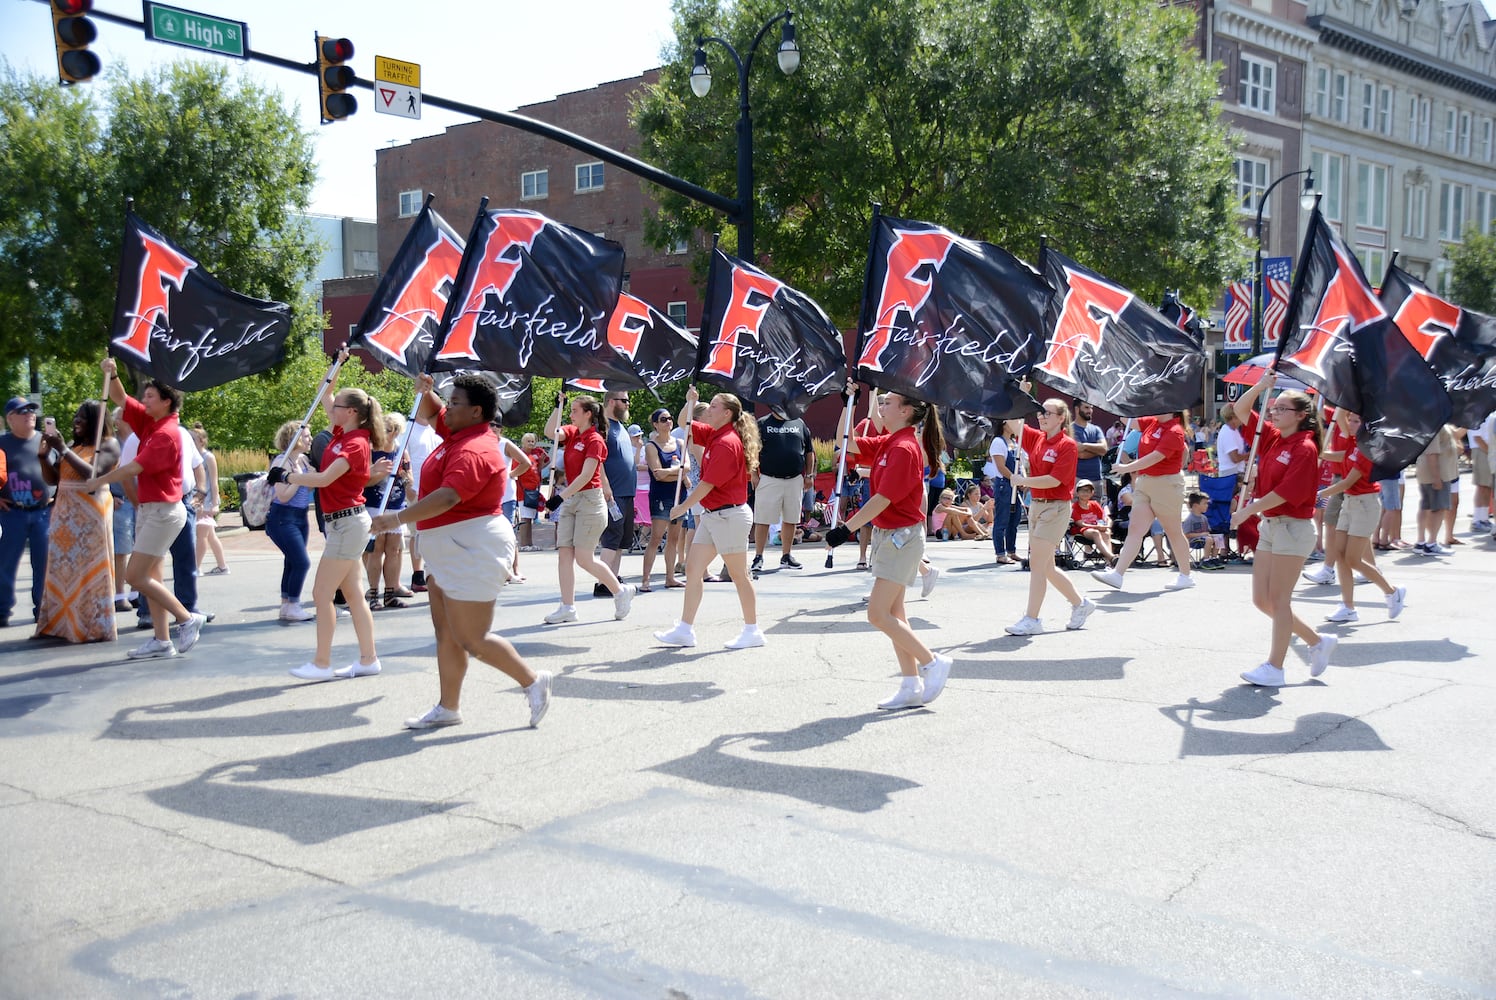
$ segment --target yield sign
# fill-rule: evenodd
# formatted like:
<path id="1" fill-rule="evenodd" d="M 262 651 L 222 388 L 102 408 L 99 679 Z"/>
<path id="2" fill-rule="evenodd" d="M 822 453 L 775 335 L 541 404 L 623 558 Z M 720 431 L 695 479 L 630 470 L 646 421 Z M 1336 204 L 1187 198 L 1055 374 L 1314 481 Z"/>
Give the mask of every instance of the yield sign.
<path id="1" fill-rule="evenodd" d="M 376 79 L 375 86 L 375 112 L 413 119 L 421 119 L 421 92 L 419 88 Z"/>

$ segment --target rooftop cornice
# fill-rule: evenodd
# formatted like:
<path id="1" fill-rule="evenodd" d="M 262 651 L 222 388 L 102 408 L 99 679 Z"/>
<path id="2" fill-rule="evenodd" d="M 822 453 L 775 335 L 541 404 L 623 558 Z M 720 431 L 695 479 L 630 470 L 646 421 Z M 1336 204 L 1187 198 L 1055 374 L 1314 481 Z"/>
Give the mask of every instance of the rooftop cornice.
<path id="1" fill-rule="evenodd" d="M 1496 102 L 1496 80 L 1483 79 L 1467 71 L 1433 62 L 1428 55 L 1383 38 L 1371 35 L 1362 30 L 1326 15 L 1310 15 L 1308 24 L 1317 30 L 1322 43 L 1414 77 L 1426 80 L 1476 97 L 1489 102 Z"/>

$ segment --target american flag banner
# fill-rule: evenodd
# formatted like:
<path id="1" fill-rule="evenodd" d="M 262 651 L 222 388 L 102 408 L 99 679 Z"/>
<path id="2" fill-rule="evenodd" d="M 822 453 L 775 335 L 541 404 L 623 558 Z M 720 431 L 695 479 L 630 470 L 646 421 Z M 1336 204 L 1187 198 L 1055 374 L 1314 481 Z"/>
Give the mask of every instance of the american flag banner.
<path id="1" fill-rule="evenodd" d="M 1266 289 L 1263 304 L 1263 336 L 1261 351 L 1275 351 L 1282 333 L 1284 319 L 1287 315 L 1292 279 L 1292 257 L 1265 258 L 1263 268 Z"/>
<path id="2" fill-rule="evenodd" d="M 1225 307 L 1224 338 L 1224 352 L 1229 353 L 1245 353 L 1251 350 L 1251 333 L 1252 281 L 1242 280 L 1233 283 L 1227 291 Z"/>

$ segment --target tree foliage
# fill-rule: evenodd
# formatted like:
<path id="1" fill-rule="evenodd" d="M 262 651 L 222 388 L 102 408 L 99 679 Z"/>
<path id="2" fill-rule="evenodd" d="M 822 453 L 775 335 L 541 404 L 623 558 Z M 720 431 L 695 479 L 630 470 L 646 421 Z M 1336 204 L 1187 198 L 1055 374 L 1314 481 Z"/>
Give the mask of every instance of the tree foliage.
<path id="1" fill-rule="evenodd" d="M 1446 256 L 1452 264 L 1450 296 L 1457 305 L 1488 314 L 1496 314 L 1496 233 L 1482 235 L 1473 226 L 1466 230 L 1462 243 L 1447 245 Z"/>
<path id="2" fill-rule="evenodd" d="M 1177 286 L 1187 301 L 1210 302 L 1247 260 L 1232 198 L 1231 141 L 1217 111 L 1217 68 L 1203 63 L 1191 52 L 1192 14 L 1148 0 L 897 0 L 871 5 L 855 0 L 808 0 L 795 6 L 802 63 L 796 75 L 783 77 L 773 60 L 779 32 L 771 28 L 751 67 L 758 253 L 773 273 L 814 296 L 843 326 L 854 323 L 863 277 L 873 201 L 889 215 L 935 222 L 1034 260 L 1043 233 L 1059 248 L 1149 298 Z M 644 158 L 720 192 L 735 192 L 736 72 L 720 46 L 707 45 L 714 87 L 704 100 L 691 95 L 688 78 L 697 34 L 726 37 L 744 54 L 758 27 L 783 9 L 766 0 L 676 0 L 677 43 L 664 53 L 661 77 L 634 108 Z M 723 228 L 720 216 L 677 195 L 656 191 L 662 210 L 645 228 L 655 246 Z"/>
<path id="3" fill-rule="evenodd" d="M 103 88 L 59 88 L 54 80 L 20 76 L 7 66 L 0 74 L 0 256 L 8 265 L 0 271 L 0 356 L 63 360 L 97 359 L 103 352 L 114 305 L 125 199 L 134 198 L 136 213 L 195 256 L 203 267 L 236 291 L 293 305 L 293 343 L 323 326 L 313 297 L 305 290 L 320 251 L 307 222 L 296 214 L 305 212 L 314 178 L 312 143 L 280 96 L 218 64 L 183 62 L 134 79 L 116 70 Z"/>

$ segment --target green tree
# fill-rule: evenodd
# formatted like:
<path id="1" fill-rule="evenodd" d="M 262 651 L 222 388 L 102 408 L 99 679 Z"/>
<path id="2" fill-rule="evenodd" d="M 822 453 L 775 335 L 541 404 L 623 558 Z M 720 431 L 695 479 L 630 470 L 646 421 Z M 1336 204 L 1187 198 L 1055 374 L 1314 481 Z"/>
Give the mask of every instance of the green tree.
<path id="1" fill-rule="evenodd" d="M 1150 298 L 1173 286 L 1197 303 L 1210 301 L 1247 260 L 1232 198 L 1230 137 L 1219 119 L 1217 67 L 1203 63 L 1192 53 L 1193 15 L 1149 0 L 895 0 L 871 6 L 858 0 L 810 0 L 795 7 L 802 64 L 788 79 L 775 68 L 773 30 L 755 60 L 750 88 L 754 110 L 758 253 L 776 274 L 815 297 L 844 326 L 855 322 L 874 200 L 890 215 L 932 221 L 1035 260 L 1041 233 L 1066 252 Z M 783 9 L 767 1 L 676 0 L 677 42 L 664 53 L 660 80 L 639 99 L 634 112 L 646 159 L 721 192 L 735 191 L 736 73 L 721 48 L 707 47 L 715 84 L 705 99 L 692 97 L 687 80 L 696 35 L 721 35 L 743 49 L 761 24 Z M 719 216 L 676 195 L 657 191 L 662 210 L 645 228 L 655 246 L 724 227 Z"/>
<path id="2" fill-rule="evenodd" d="M 1453 301 L 1460 306 L 1489 314 L 1496 314 L 1496 233 L 1483 235 L 1472 226 L 1466 230 L 1462 243 L 1450 244 L 1446 249 L 1446 257 L 1452 265 L 1450 294 Z"/>
<path id="3" fill-rule="evenodd" d="M 103 88 L 58 88 L 53 80 L 21 77 L 7 66 L 0 75 L 0 255 L 10 265 L 0 270 L 0 356 L 46 359 L 97 359 L 103 352 L 114 305 L 125 198 L 134 198 L 136 213 L 192 253 L 202 266 L 236 291 L 291 303 L 294 317 L 292 341 L 299 345 L 323 324 L 306 286 L 321 251 L 303 218 L 314 179 L 313 144 L 281 97 L 217 64 L 183 62 L 134 79 L 117 70 Z"/>

